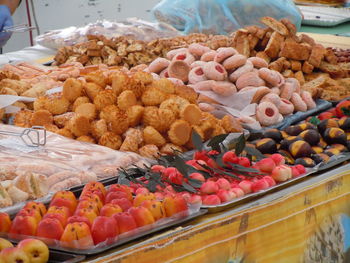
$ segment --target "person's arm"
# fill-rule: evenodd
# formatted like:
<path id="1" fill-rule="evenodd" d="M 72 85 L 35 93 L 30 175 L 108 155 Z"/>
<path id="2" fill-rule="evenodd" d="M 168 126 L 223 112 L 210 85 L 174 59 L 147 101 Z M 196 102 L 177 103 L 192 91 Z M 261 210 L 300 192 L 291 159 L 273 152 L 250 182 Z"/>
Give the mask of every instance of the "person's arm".
<path id="1" fill-rule="evenodd" d="M 8 6 L 9 10 L 10 9 L 12 15 L 14 13 L 19 4 L 20 4 L 21 0 L 0 0 L 0 5 L 4 5 Z"/>

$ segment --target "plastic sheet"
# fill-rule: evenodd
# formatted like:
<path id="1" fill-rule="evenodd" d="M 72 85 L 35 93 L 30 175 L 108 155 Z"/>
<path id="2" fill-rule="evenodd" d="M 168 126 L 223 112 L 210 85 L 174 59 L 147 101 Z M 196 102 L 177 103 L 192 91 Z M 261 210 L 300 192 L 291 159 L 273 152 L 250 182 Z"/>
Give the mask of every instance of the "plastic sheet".
<path id="1" fill-rule="evenodd" d="M 91 23 L 83 27 L 68 27 L 68 28 L 50 31 L 36 38 L 36 43 L 48 48 L 55 49 L 65 46 L 70 46 L 87 41 L 87 35 L 103 35 L 108 38 L 127 36 L 135 39 L 145 41 L 151 41 L 157 38 L 173 37 L 181 34 L 175 28 L 163 23 L 153 23 L 135 18 L 129 18 L 125 21 L 119 22 L 113 22 L 105 20 L 94 22 L 96 23 Z"/>
<path id="2" fill-rule="evenodd" d="M 268 16 L 278 19 L 287 18 L 291 20 L 299 30 L 302 17 L 298 9 L 295 5 L 292 0 L 258 0 L 192 0 L 163 0 L 153 8 L 152 13 L 156 19 L 160 22 L 168 23 L 186 34 L 200 32 L 210 34 L 226 34 L 249 25 L 260 25 L 259 20 L 261 17 Z"/>

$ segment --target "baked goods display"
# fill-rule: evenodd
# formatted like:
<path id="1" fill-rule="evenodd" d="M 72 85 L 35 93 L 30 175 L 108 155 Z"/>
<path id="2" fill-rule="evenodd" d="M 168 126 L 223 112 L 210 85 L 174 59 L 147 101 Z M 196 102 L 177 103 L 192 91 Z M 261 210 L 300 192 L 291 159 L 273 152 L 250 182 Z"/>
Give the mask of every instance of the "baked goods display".
<path id="1" fill-rule="evenodd" d="M 192 148 L 191 141 L 191 131 L 195 129 L 205 141 L 213 136 L 229 132 L 241 132 L 242 128 L 239 122 L 232 117 L 227 116 L 220 120 L 216 118 L 210 113 L 202 112 L 196 104 L 197 96 L 196 92 L 189 87 L 182 85 L 175 85 L 170 79 L 154 79 L 152 75 L 143 71 L 113 70 L 108 69 L 93 71 L 78 79 L 70 78 L 63 83 L 63 92 L 40 97 L 33 103 L 33 111 L 23 110 L 17 113 L 14 120 L 14 124 L 21 127 L 29 127 L 37 125 L 43 126 L 48 130 L 70 138 L 74 138 L 80 141 L 96 143 L 116 150 L 136 152 L 143 156 L 152 158 L 162 153 L 171 153 L 175 150 L 182 152 Z"/>

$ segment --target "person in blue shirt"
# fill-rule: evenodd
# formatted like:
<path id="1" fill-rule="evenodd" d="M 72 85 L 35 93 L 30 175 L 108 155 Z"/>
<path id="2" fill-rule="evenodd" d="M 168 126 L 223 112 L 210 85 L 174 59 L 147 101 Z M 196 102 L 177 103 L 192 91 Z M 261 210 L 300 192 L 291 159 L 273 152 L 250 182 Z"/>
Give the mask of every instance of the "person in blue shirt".
<path id="1" fill-rule="evenodd" d="M 19 4 L 20 4 L 21 0 L 0 0 L 0 48 L 4 46 L 7 42 L 10 37 L 11 37 L 11 33 L 6 32 L 2 32 L 5 28 L 13 26 L 12 14 L 14 13 Z"/>

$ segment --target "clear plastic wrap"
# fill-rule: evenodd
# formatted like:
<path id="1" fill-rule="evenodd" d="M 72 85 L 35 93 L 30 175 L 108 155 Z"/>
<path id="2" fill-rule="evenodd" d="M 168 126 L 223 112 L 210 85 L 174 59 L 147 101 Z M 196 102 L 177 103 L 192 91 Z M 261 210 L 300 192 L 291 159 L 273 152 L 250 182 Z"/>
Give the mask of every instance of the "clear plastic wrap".
<path id="1" fill-rule="evenodd" d="M 135 18 L 129 18 L 121 22 L 113 22 L 106 20 L 98 21 L 94 23 L 91 23 L 83 27 L 68 27 L 68 28 L 50 31 L 36 38 L 36 43 L 48 48 L 57 49 L 64 46 L 70 46 L 87 41 L 87 35 L 103 35 L 108 38 L 126 36 L 139 40 L 148 42 L 158 38 L 174 37 L 180 34 L 176 29 L 164 23 L 153 23 Z"/>
<path id="2" fill-rule="evenodd" d="M 259 1 L 253 0 L 167 0 L 163 0 L 153 8 L 152 12 L 155 18 L 160 22 L 168 23 L 173 26 L 178 30 L 186 34 L 193 33 L 222 34 L 226 34 L 249 25 L 261 25 L 259 21 L 261 17 L 270 16 L 277 19 L 286 18 L 290 19 L 298 28 L 300 28 L 302 17 L 298 9 L 295 5 L 292 0 L 261 0 Z"/>

